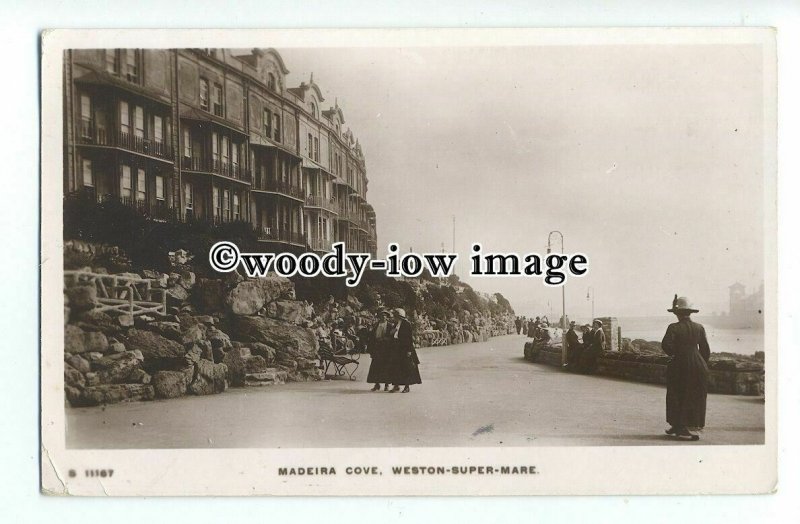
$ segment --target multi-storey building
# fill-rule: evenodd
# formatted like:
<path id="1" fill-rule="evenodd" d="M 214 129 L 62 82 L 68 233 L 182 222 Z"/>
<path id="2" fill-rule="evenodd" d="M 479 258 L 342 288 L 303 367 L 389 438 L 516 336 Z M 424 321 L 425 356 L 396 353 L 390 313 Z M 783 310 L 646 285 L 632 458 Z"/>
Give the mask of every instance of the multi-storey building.
<path id="1" fill-rule="evenodd" d="M 267 251 L 329 250 L 332 242 L 345 241 L 350 251 L 376 252 L 376 215 L 367 200 L 367 174 L 361 145 L 345 127 L 344 113 L 337 102 L 324 111 L 325 98 L 313 78 L 294 87 L 286 87 L 287 69 L 279 53 L 273 49 L 256 49 L 244 56 L 225 49 L 86 49 L 66 51 L 64 73 L 64 192 L 90 191 L 99 199 L 115 198 L 158 220 L 242 221 L 251 224 Z"/>

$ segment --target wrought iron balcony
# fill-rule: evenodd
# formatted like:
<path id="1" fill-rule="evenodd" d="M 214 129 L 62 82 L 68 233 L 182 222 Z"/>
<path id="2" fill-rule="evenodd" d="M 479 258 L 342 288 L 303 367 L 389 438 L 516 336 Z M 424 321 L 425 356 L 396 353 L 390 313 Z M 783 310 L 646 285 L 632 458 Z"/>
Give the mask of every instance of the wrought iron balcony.
<path id="1" fill-rule="evenodd" d="M 182 157 L 181 162 L 182 170 L 192 171 L 218 174 L 233 179 L 251 183 L 249 171 L 240 164 L 236 164 L 218 159 L 213 159 L 209 161 L 201 157 Z"/>
<path id="2" fill-rule="evenodd" d="M 259 241 L 284 242 L 305 246 L 306 242 L 304 237 L 300 232 L 292 231 L 287 228 L 262 227 L 256 231 Z"/>
<path id="3" fill-rule="evenodd" d="M 338 201 L 334 198 L 327 198 L 320 195 L 308 195 L 305 200 L 306 207 L 315 207 L 324 209 L 331 212 L 338 213 L 339 208 Z"/>
<path id="4" fill-rule="evenodd" d="M 117 129 L 110 129 L 104 126 L 97 126 L 94 119 L 81 118 L 78 141 L 82 144 L 115 147 L 142 154 L 167 160 L 173 160 L 173 151 L 170 145 L 164 140 L 158 141 Z"/>

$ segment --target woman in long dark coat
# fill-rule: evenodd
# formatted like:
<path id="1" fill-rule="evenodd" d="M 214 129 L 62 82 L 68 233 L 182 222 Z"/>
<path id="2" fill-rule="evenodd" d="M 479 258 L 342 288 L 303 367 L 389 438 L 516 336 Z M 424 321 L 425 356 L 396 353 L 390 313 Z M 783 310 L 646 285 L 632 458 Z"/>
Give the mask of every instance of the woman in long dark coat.
<path id="1" fill-rule="evenodd" d="M 366 382 L 375 384 L 371 391 L 379 391 L 381 387 L 381 382 L 385 384 L 384 390 L 389 390 L 389 385 L 392 381 L 391 370 L 391 358 L 389 342 L 390 327 L 388 321 L 389 313 L 384 310 L 379 313 L 379 319 L 372 331 L 367 342 L 367 348 L 371 358 L 370 366 Z"/>
<path id="2" fill-rule="evenodd" d="M 393 370 L 394 376 L 393 381 L 394 387 L 390 392 L 395 392 L 399 390 L 400 384 L 404 386 L 402 393 L 410 392 L 410 385 L 415 384 L 421 384 L 421 378 L 418 367 L 419 361 L 413 344 L 413 340 L 411 324 L 406 318 L 406 314 L 403 309 L 397 308 L 394 312 L 396 323 L 393 333 L 394 343 L 394 363 Z"/>
<path id="3" fill-rule="evenodd" d="M 667 434 L 699 440 L 699 436 L 690 432 L 689 428 L 701 428 L 705 426 L 708 374 L 707 363 L 710 357 L 710 349 L 703 326 L 691 320 L 690 314 L 700 311 L 691 307 L 687 298 L 674 296 L 673 307 L 668 310 L 678 316 L 678 322 L 669 325 L 662 341 L 662 350 L 672 357 L 667 366 L 666 418 L 671 427 L 666 430 Z"/>

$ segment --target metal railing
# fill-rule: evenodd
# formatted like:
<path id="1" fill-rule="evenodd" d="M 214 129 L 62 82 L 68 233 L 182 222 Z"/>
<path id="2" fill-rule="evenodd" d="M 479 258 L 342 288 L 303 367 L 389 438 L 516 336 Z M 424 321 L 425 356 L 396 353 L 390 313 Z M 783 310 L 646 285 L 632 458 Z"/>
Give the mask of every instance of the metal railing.
<path id="1" fill-rule="evenodd" d="M 304 192 L 301 186 L 278 180 L 269 180 L 269 179 L 257 185 L 252 189 L 274 192 L 293 197 L 297 199 L 304 200 Z"/>
<path id="2" fill-rule="evenodd" d="M 181 158 L 181 168 L 188 171 L 192 171 L 214 173 L 230 178 L 247 182 L 251 182 L 249 170 L 240 164 L 236 164 L 218 159 L 213 159 L 209 161 L 201 157 L 184 157 Z"/>
<path id="3" fill-rule="evenodd" d="M 305 205 L 309 207 L 318 207 L 338 214 L 339 206 L 338 201 L 334 198 L 327 198 L 320 195 L 308 195 L 305 201 Z"/>
<path id="4" fill-rule="evenodd" d="M 124 131 L 120 129 L 109 129 L 104 126 L 97 126 L 94 119 L 81 118 L 80 124 L 79 141 L 83 144 L 117 147 L 127 150 L 169 160 L 173 160 L 173 151 L 170 145 L 164 140 L 158 141 Z"/>
<path id="5" fill-rule="evenodd" d="M 306 242 L 302 233 L 284 228 L 263 227 L 256 230 L 258 240 L 265 241 L 272 241 L 287 242 L 305 246 Z"/>

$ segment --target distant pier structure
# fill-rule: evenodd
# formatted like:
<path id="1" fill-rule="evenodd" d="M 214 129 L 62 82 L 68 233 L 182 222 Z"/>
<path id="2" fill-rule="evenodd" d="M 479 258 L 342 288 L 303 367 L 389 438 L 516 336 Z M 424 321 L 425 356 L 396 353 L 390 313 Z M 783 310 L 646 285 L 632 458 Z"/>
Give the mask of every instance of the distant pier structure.
<path id="1" fill-rule="evenodd" d="M 714 326 L 735 329 L 763 329 L 764 305 L 764 285 L 762 281 L 757 290 L 749 294 L 744 284 L 737 282 L 729 286 L 729 313 L 715 316 L 710 319 L 710 323 Z"/>

